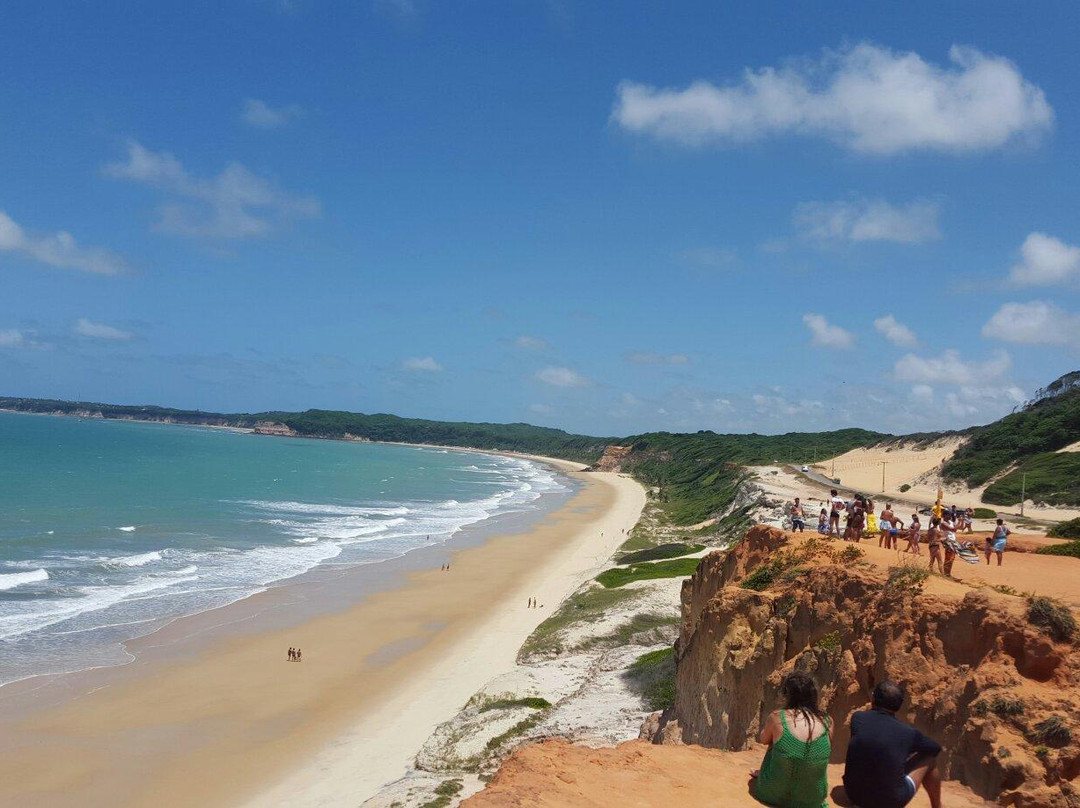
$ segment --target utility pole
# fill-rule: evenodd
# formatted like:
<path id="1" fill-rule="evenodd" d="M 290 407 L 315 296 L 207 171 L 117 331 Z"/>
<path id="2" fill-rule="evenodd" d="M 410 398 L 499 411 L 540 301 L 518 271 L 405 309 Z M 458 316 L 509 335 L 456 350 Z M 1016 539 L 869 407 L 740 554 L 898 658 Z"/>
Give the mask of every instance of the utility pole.
<path id="1" fill-rule="evenodd" d="M 1026 497 L 1026 473 L 1022 473 L 1022 491 L 1020 507 L 1020 515 L 1024 517 L 1024 504 Z"/>
<path id="2" fill-rule="evenodd" d="M 882 461 L 882 485 L 881 492 L 884 493 L 886 485 L 886 461 Z"/>

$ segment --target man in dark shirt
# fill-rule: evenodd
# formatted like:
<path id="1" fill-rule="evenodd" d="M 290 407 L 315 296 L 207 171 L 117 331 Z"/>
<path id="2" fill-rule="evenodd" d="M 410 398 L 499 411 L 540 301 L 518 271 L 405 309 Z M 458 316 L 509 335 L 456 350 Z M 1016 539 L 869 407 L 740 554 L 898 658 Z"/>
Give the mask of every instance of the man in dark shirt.
<path id="1" fill-rule="evenodd" d="M 861 808 L 902 808 L 912 800 L 920 785 L 924 786 L 933 808 L 941 808 L 941 781 L 936 769 L 936 759 L 941 751 L 941 745 L 898 719 L 895 714 L 902 706 L 905 696 L 903 689 L 892 681 L 883 681 L 875 687 L 872 700 L 872 709 L 854 714 L 851 721 L 851 737 L 847 751 L 843 780 L 848 799 Z"/>

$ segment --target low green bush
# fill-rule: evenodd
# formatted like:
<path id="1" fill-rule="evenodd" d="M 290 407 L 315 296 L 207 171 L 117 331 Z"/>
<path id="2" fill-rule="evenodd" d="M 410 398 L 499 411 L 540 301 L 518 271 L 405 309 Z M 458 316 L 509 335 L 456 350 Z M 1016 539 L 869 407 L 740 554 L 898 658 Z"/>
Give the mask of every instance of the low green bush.
<path id="1" fill-rule="evenodd" d="M 930 576 L 930 569 L 920 566 L 902 565 L 890 567 L 885 588 L 886 592 L 899 594 L 916 595 L 920 594 L 923 590 L 925 582 Z"/>
<path id="2" fill-rule="evenodd" d="M 1053 545 L 1040 548 L 1036 551 L 1039 554 L 1071 557 L 1080 558 L 1080 541 L 1071 541 L 1063 544 Z"/>
<path id="3" fill-rule="evenodd" d="M 1029 622 L 1041 628 L 1049 634 L 1056 640 L 1062 642 L 1071 642 L 1076 636 L 1077 628 L 1076 620 L 1069 608 L 1055 599 L 1043 596 L 1036 596 L 1029 599 L 1028 604 L 1028 618 Z"/>
<path id="4" fill-rule="evenodd" d="M 1055 538 L 1072 539 L 1080 539 L 1080 518 L 1074 519 L 1062 522 L 1051 527 L 1047 532 L 1047 536 Z"/>
<path id="5" fill-rule="evenodd" d="M 976 507 L 973 514 L 976 519 L 997 519 L 997 511 L 988 508 Z"/>
<path id="6" fill-rule="evenodd" d="M 901 493 L 905 493 L 911 489 L 911 485 L 909 484 L 904 484 L 900 486 L 899 490 Z"/>
<path id="7" fill-rule="evenodd" d="M 1063 718 L 1057 715 L 1053 715 L 1036 724 L 1031 735 L 1032 740 L 1042 745 L 1059 748 L 1068 745 L 1072 739 L 1072 734 L 1071 730 Z"/>
<path id="8" fill-rule="evenodd" d="M 628 567 L 618 567 L 607 570 L 596 577 L 596 581 L 607 588 L 617 588 L 634 581 L 676 577 L 686 577 L 693 574 L 701 560 L 697 558 L 679 558 L 666 561 L 640 564 L 634 564 Z"/>
<path id="9" fill-rule="evenodd" d="M 445 808 L 451 804 L 454 799 L 463 789 L 463 785 L 461 780 L 446 780 L 441 783 L 434 789 L 435 799 L 422 803 L 420 808 Z"/>
<path id="10" fill-rule="evenodd" d="M 1000 695 L 995 695 L 988 699 L 977 702 L 972 706 L 972 710 L 976 715 L 983 716 L 991 712 L 1001 718 L 1015 717 L 1023 714 L 1026 706 L 1023 700 L 1019 698 L 1011 698 Z"/>
<path id="11" fill-rule="evenodd" d="M 652 710 L 663 710 L 673 705 L 675 700 L 676 667 L 673 648 L 667 648 L 645 654 L 631 664 L 624 675 L 633 690 L 640 694 L 646 705 Z"/>
<path id="12" fill-rule="evenodd" d="M 635 552 L 628 553 L 620 557 L 616 563 L 624 565 L 676 558 L 700 552 L 705 546 L 700 544 L 668 543 Z"/>
<path id="13" fill-rule="evenodd" d="M 500 698 L 487 702 L 481 706 L 479 711 L 481 713 L 499 709 L 510 709 L 518 707 L 526 707 L 537 710 L 549 708 L 551 706 L 550 702 L 543 698 L 539 697 L 523 697 L 519 698 Z"/>

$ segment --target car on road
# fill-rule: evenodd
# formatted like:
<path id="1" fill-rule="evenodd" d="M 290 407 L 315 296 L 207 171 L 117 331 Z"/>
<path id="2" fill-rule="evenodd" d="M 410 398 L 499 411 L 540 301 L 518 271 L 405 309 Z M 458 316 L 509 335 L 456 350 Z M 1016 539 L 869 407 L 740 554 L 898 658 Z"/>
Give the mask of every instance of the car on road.
<path id="1" fill-rule="evenodd" d="M 804 473 L 808 473 L 810 470 L 808 466 L 806 465 L 801 466 L 801 467 L 800 471 Z"/>

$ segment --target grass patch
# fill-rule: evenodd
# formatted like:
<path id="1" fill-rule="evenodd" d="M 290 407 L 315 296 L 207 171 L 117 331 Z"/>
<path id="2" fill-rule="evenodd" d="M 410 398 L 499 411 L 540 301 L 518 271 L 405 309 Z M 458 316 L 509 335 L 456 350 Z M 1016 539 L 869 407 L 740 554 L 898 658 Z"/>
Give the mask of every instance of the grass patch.
<path id="1" fill-rule="evenodd" d="M 900 493 L 905 493 L 911 489 L 911 485 L 906 483 L 902 485 L 901 485 L 899 489 Z"/>
<path id="2" fill-rule="evenodd" d="M 1072 740 L 1072 734 L 1071 730 L 1063 718 L 1057 715 L 1053 715 L 1036 724 L 1031 734 L 1031 739 L 1042 745 L 1058 748 L 1068 745 Z"/>
<path id="3" fill-rule="evenodd" d="M 1056 640 L 1062 642 L 1070 642 L 1076 637 L 1077 629 L 1076 621 L 1070 609 L 1059 601 L 1045 596 L 1038 596 L 1028 599 L 1028 619 L 1030 623 L 1041 628 Z"/>
<path id="4" fill-rule="evenodd" d="M 983 501 L 999 505 L 1013 505 L 1020 502 L 1022 491 L 1026 491 L 1025 495 L 1027 499 L 1052 505 L 1074 505 L 1080 502 L 1080 453 L 1059 453 L 1053 451 L 1036 455 L 1025 460 L 1019 467 L 990 485 L 984 490 Z M 1022 478 L 1026 473 L 1026 489 Z"/>
<path id="5" fill-rule="evenodd" d="M 1001 718 L 1017 717 L 1023 714 L 1026 706 L 1024 700 L 1017 698 L 1011 698 L 1000 695 L 995 695 L 989 699 L 976 702 L 972 707 L 973 713 L 978 716 L 984 716 L 991 713 Z"/>
<path id="6" fill-rule="evenodd" d="M 979 519 L 993 519 L 997 518 L 997 512 L 992 509 L 980 507 L 973 508 L 973 517 Z"/>
<path id="7" fill-rule="evenodd" d="M 518 698 L 500 698 L 487 702 L 480 707 L 479 712 L 483 713 L 493 710 L 511 709 L 521 707 L 525 707 L 536 710 L 546 709 L 551 707 L 551 703 L 545 699 L 540 697 L 522 697 Z"/>
<path id="8" fill-rule="evenodd" d="M 639 591 L 624 589 L 609 589 L 591 586 L 575 593 L 549 618 L 539 625 L 522 646 L 520 656 L 526 657 L 534 653 L 561 650 L 560 636 L 564 630 L 575 624 L 582 622 L 592 622 L 600 618 L 611 609 L 628 604 L 642 596 Z"/>
<path id="9" fill-rule="evenodd" d="M 1046 535 L 1053 538 L 1072 539 L 1080 539 L 1080 518 L 1077 518 L 1059 523 L 1053 526 L 1048 530 Z"/>
<path id="10" fill-rule="evenodd" d="M 453 800 L 463 789 L 463 785 L 461 780 L 446 780 L 439 784 L 434 790 L 435 798 L 422 804 L 419 808 L 445 808 L 450 805 Z"/>
<path id="11" fill-rule="evenodd" d="M 699 558 L 682 558 L 652 563 L 634 564 L 628 567 L 619 567 L 607 570 L 596 577 L 596 581 L 606 588 L 617 588 L 634 581 L 676 577 L 685 577 L 693 574 L 700 562 Z"/>
<path id="12" fill-rule="evenodd" d="M 885 589 L 887 593 L 914 596 L 922 593 L 926 580 L 931 576 L 928 568 L 905 565 L 889 567 Z"/>
<path id="13" fill-rule="evenodd" d="M 578 646 L 578 650 L 587 650 L 597 647 L 619 647 L 633 644 L 644 645 L 653 645 L 670 640 L 670 636 L 665 636 L 663 630 L 680 623 L 680 617 L 676 615 L 668 615 L 651 612 L 642 612 L 632 616 L 630 620 L 622 624 L 606 635 L 587 638 Z"/>
<path id="14" fill-rule="evenodd" d="M 676 668 L 673 648 L 667 648 L 645 654 L 631 664 L 624 675 L 633 690 L 639 694 L 650 710 L 663 710 L 673 705 L 675 698 L 675 680 Z"/>
<path id="15" fill-rule="evenodd" d="M 660 545 L 624 555 L 616 562 L 621 565 L 634 564 L 676 558 L 688 555 L 702 551 L 705 546 L 700 544 L 688 544 L 679 542 Z"/>
<path id="16" fill-rule="evenodd" d="M 842 645 L 840 633 L 837 629 L 822 636 L 818 641 L 814 643 L 814 647 L 822 650 L 831 655 L 839 653 L 842 649 Z"/>
<path id="17" fill-rule="evenodd" d="M 519 722 L 504 732 L 492 738 L 486 743 L 485 748 L 488 752 L 494 752 L 501 748 L 507 741 L 524 734 L 536 727 L 542 720 L 542 714 L 537 714 Z"/>
<path id="18" fill-rule="evenodd" d="M 1036 551 L 1039 554 L 1080 558 L 1080 541 L 1070 541 L 1063 544 L 1048 546 L 1040 548 Z"/>

